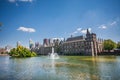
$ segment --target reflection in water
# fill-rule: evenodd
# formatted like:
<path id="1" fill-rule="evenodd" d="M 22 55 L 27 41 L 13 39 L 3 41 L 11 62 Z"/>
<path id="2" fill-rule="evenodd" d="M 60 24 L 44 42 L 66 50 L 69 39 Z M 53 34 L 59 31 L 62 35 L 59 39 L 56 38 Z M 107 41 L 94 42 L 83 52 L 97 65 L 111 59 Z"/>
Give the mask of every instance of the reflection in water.
<path id="1" fill-rule="evenodd" d="M 29 58 L 10 58 L 7 56 L 1 57 L 0 55 L 0 80 L 116 80 L 120 79 L 120 58 L 118 55 L 117 57 L 113 56 L 109 57 L 105 56 L 101 57 L 97 56 L 99 57 L 75 56 L 63 56 L 59 59 L 53 60 L 55 59 L 48 59 L 48 58 L 44 56 Z"/>

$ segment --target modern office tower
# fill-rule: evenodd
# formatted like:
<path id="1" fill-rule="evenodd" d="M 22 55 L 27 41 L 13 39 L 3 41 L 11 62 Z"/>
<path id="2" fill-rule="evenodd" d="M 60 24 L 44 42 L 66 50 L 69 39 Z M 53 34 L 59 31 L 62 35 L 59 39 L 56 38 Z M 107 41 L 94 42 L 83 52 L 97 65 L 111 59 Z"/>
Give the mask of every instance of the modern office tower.
<path id="1" fill-rule="evenodd" d="M 19 41 L 17 41 L 17 47 L 21 45 L 21 42 Z"/>
<path id="2" fill-rule="evenodd" d="M 35 48 L 40 48 L 40 43 L 39 42 L 35 42 Z"/>
<path id="3" fill-rule="evenodd" d="M 29 47 L 30 49 L 34 48 L 34 44 L 32 40 L 30 38 L 29 43 Z"/>
<path id="4" fill-rule="evenodd" d="M 7 52 L 11 52 L 10 51 L 12 48 L 12 46 L 8 45 L 6 47 L 5 45 L 5 49 Z"/>
<path id="5" fill-rule="evenodd" d="M 43 45 L 46 47 L 47 46 L 49 46 L 49 39 L 46 39 L 46 37 L 43 41 Z"/>

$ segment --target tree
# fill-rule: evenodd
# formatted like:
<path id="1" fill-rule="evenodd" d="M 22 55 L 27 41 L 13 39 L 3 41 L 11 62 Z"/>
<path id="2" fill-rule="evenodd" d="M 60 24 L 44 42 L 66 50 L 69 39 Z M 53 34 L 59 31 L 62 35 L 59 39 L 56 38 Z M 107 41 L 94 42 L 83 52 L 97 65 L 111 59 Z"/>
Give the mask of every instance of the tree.
<path id="1" fill-rule="evenodd" d="M 117 48 L 120 49 L 120 42 L 117 43 Z"/>
<path id="2" fill-rule="evenodd" d="M 108 50 L 109 51 L 114 49 L 115 47 L 116 49 L 116 43 L 114 42 L 110 39 L 106 40 L 105 40 L 103 44 L 104 46 L 104 50 Z"/>
<path id="3" fill-rule="evenodd" d="M 15 48 L 11 49 L 10 53 L 9 54 L 10 56 L 15 57 L 31 57 L 36 56 L 36 53 L 32 52 L 28 49 L 22 46 L 17 46 L 17 48 Z"/>
<path id="4" fill-rule="evenodd" d="M 56 52 L 59 53 L 60 53 L 61 49 L 60 50 L 60 46 L 55 46 Z"/>

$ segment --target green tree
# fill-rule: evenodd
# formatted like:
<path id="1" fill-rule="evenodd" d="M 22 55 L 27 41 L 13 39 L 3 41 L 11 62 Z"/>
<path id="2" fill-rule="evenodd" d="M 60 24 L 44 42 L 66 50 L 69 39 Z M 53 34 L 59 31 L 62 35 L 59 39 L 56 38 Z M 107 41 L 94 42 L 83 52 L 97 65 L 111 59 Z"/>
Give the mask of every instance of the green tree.
<path id="1" fill-rule="evenodd" d="M 16 48 L 11 49 L 11 50 L 9 54 L 10 56 L 17 57 L 31 57 L 36 56 L 36 53 L 32 52 L 28 49 L 22 46 L 19 46 Z"/>
<path id="2" fill-rule="evenodd" d="M 55 46 L 55 49 L 57 53 L 60 53 L 61 49 L 60 50 L 60 46 Z"/>
<path id="3" fill-rule="evenodd" d="M 109 51 L 114 49 L 115 47 L 116 49 L 116 43 L 110 39 L 106 40 L 105 40 L 103 44 L 104 46 L 104 50 L 108 50 Z"/>
<path id="4" fill-rule="evenodd" d="M 117 43 L 117 48 L 120 49 L 120 42 Z"/>

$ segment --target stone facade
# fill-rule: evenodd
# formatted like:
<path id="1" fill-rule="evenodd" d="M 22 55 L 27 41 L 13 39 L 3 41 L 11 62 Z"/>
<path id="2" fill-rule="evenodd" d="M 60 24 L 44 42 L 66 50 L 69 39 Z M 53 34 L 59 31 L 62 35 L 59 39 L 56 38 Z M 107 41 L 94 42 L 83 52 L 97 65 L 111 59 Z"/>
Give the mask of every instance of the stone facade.
<path id="1" fill-rule="evenodd" d="M 35 49 L 33 50 L 39 54 L 46 55 L 49 53 L 51 53 L 52 49 L 53 46 L 55 48 L 55 52 L 58 52 L 60 56 L 61 55 L 86 55 L 93 56 L 97 56 L 97 53 L 101 53 L 103 49 L 103 44 L 102 46 L 103 40 L 101 39 L 97 39 L 96 34 L 94 33 L 90 33 L 88 29 L 87 30 L 86 36 L 80 36 L 72 37 L 68 38 L 65 42 L 65 40 L 61 41 L 57 40 L 57 42 L 53 43 L 51 43 L 55 45 L 44 46 L 44 45 L 39 48 L 40 49 Z"/>
<path id="2" fill-rule="evenodd" d="M 102 45 L 102 41 L 98 41 L 96 37 L 96 34 L 94 33 L 90 33 L 88 29 L 87 28 L 87 32 L 86 37 L 82 36 L 73 37 L 69 38 L 64 42 L 63 43 L 61 46 L 61 52 L 65 55 L 84 55 L 97 56 L 97 52 L 98 53 L 102 52 L 103 46 Z"/>

